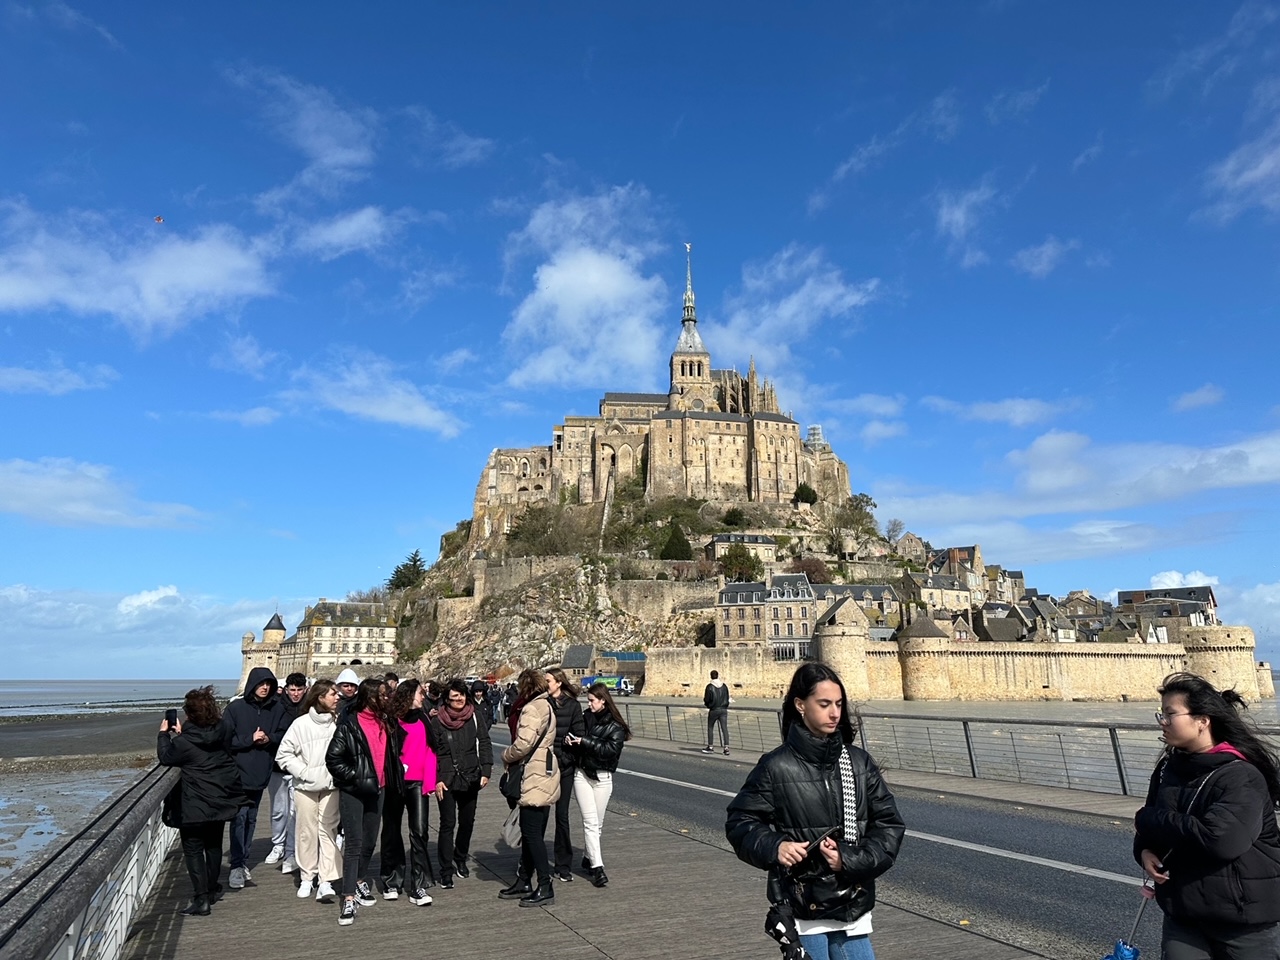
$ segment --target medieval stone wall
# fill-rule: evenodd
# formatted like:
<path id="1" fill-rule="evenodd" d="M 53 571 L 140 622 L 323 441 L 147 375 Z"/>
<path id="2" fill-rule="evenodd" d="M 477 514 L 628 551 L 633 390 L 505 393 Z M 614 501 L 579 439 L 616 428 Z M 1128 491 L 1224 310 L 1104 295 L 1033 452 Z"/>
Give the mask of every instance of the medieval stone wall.
<path id="1" fill-rule="evenodd" d="M 708 619 L 712 616 L 716 597 L 717 581 L 687 582 L 635 580 L 625 580 L 608 583 L 609 596 L 617 606 L 631 615 L 648 620 L 666 620 L 678 609 L 686 610 L 696 607 L 706 607 Z"/>

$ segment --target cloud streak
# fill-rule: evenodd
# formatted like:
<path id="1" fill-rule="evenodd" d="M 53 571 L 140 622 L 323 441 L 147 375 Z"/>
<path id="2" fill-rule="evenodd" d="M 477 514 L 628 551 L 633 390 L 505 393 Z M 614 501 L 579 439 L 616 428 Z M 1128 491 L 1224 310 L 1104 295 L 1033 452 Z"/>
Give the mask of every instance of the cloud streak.
<path id="1" fill-rule="evenodd" d="M 1063 262 L 1070 253 L 1080 248 L 1080 241 L 1073 239 L 1064 242 L 1052 234 L 1047 236 L 1043 243 L 1019 250 L 1010 260 L 1010 264 L 1016 269 L 1035 279 L 1045 279 Z"/>
<path id="2" fill-rule="evenodd" d="M 66 368 L 58 360 L 45 367 L 0 367 L 0 393 L 22 394 L 26 393 L 59 396 L 78 391 L 103 389 L 119 379 L 119 374 L 108 365 L 85 366 L 76 371 Z"/>
<path id="3" fill-rule="evenodd" d="M 1033 426 L 1050 420 L 1064 412 L 1077 408 L 1080 402 L 1074 400 L 1050 402 L 1032 398 L 1009 398 L 996 401 L 985 401 L 962 403 L 937 396 L 926 396 L 921 399 L 921 404 L 933 410 L 954 415 L 966 420 L 995 423 L 1002 423 L 1015 427 Z"/>
<path id="4" fill-rule="evenodd" d="M 67 527 L 104 527 L 169 528 L 187 525 L 200 516 L 195 509 L 182 504 L 151 502 L 138 499 L 129 487 L 115 478 L 109 466 L 51 457 L 33 461 L 14 459 L 0 462 L 0 512 L 19 515 L 35 522 Z"/>

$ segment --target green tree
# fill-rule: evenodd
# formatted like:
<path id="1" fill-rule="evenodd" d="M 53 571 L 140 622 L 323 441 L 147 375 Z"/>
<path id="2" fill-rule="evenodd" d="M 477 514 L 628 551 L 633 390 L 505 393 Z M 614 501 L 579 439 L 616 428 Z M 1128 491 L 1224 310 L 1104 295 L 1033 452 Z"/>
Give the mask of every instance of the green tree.
<path id="1" fill-rule="evenodd" d="M 753 554 L 742 543 L 733 543 L 720 557 L 721 570 L 727 580 L 741 582 L 757 581 L 763 578 L 764 566 L 762 560 Z"/>
<path id="2" fill-rule="evenodd" d="M 813 505 L 819 500 L 818 495 L 815 489 L 807 483 L 801 482 L 797 487 L 793 497 L 795 502 Z"/>
<path id="3" fill-rule="evenodd" d="M 877 505 L 871 497 L 863 492 L 847 499 L 841 504 L 828 512 L 825 525 L 827 535 L 829 552 L 839 555 L 845 553 L 846 544 L 851 540 L 853 547 L 852 553 L 857 553 L 862 545 L 880 536 L 879 528 L 873 512 Z"/>
<path id="4" fill-rule="evenodd" d="M 427 568 L 419 550 L 415 549 L 402 563 L 396 566 L 391 576 L 387 581 L 387 588 L 391 590 L 405 590 L 420 585 L 426 577 Z"/>
<path id="5" fill-rule="evenodd" d="M 692 548 L 687 538 L 678 523 L 672 522 L 670 533 L 660 555 L 662 560 L 691 560 L 693 556 Z"/>
<path id="6" fill-rule="evenodd" d="M 722 518 L 722 522 L 725 526 L 732 527 L 742 527 L 746 525 L 746 516 L 743 510 L 737 506 L 727 509 Z"/>

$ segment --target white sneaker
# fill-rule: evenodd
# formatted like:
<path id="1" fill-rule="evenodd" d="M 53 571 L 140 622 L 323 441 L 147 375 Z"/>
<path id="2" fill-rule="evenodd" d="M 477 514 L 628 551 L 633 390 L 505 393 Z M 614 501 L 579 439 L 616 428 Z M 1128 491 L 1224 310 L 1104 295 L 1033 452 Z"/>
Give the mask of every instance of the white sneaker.
<path id="1" fill-rule="evenodd" d="M 228 884 L 229 888 L 233 890 L 243 889 L 245 885 L 247 871 L 243 868 L 232 868 L 229 875 Z"/>
<path id="2" fill-rule="evenodd" d="M 284 857 L 284 848 L 283 844 L 274 845 L 271 851 L 263 861 L 267 864 L 273 865 L 281 861 Z"/>
<path id="3" fill-rule="evenodd" d="M 245 882 L 248 882 L 252 880 L 252 875 L 250 870 L 246 865 L 242 870 Z"/>
<path id="4" fill-rule="evenodd" d="M 433 901 L 431 896 L 427 893 L 425 889 L 419 889 L 409 897 L 409 903 L 419 906 L 431 905 Z"/>
<path id="5" fill-rule="evenodd" d="M 298 870 L 298 865 L 294 859 L 290 858 L 286 858 L 281 863 L 281 872 L 285 874 L 289 874 Z"/>
<path id="6" fill-rule="evenodd" d="M 301 883 L 297 891 L 297 897 L 300 899 L 306 899 L 310 897 L 313 891 L 313 886 L 311 878 L 304 878 Z"/>
<path id="7" fill-rule="evenodd" d="M 321 881 L 318 886 L 316 896 L 317 902 L 332 902 L 336 897 L 336 893 L 331 883 L 325 881 Z"/>
<path id="8" fill-rule="evenodd" d="M 394 887 L 387 887 L 383 893 L 383 899 L 391 901 L 399 899 L 399 890 Z"/>

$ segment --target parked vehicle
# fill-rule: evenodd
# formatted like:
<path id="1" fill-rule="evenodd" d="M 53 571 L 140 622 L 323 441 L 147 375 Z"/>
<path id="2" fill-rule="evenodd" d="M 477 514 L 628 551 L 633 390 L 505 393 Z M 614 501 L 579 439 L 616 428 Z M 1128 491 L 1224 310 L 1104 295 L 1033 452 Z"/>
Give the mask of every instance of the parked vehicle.
<path id="1" fill-rule="evenodd" d="M 605 684 L 615 696 L 630 696 L 634 694 L 635 689 L 632 681 L 628 678 L 616 675 L 597 675 L 583 678 L 581 685 L 584 689 L 597 682 Z"/>

